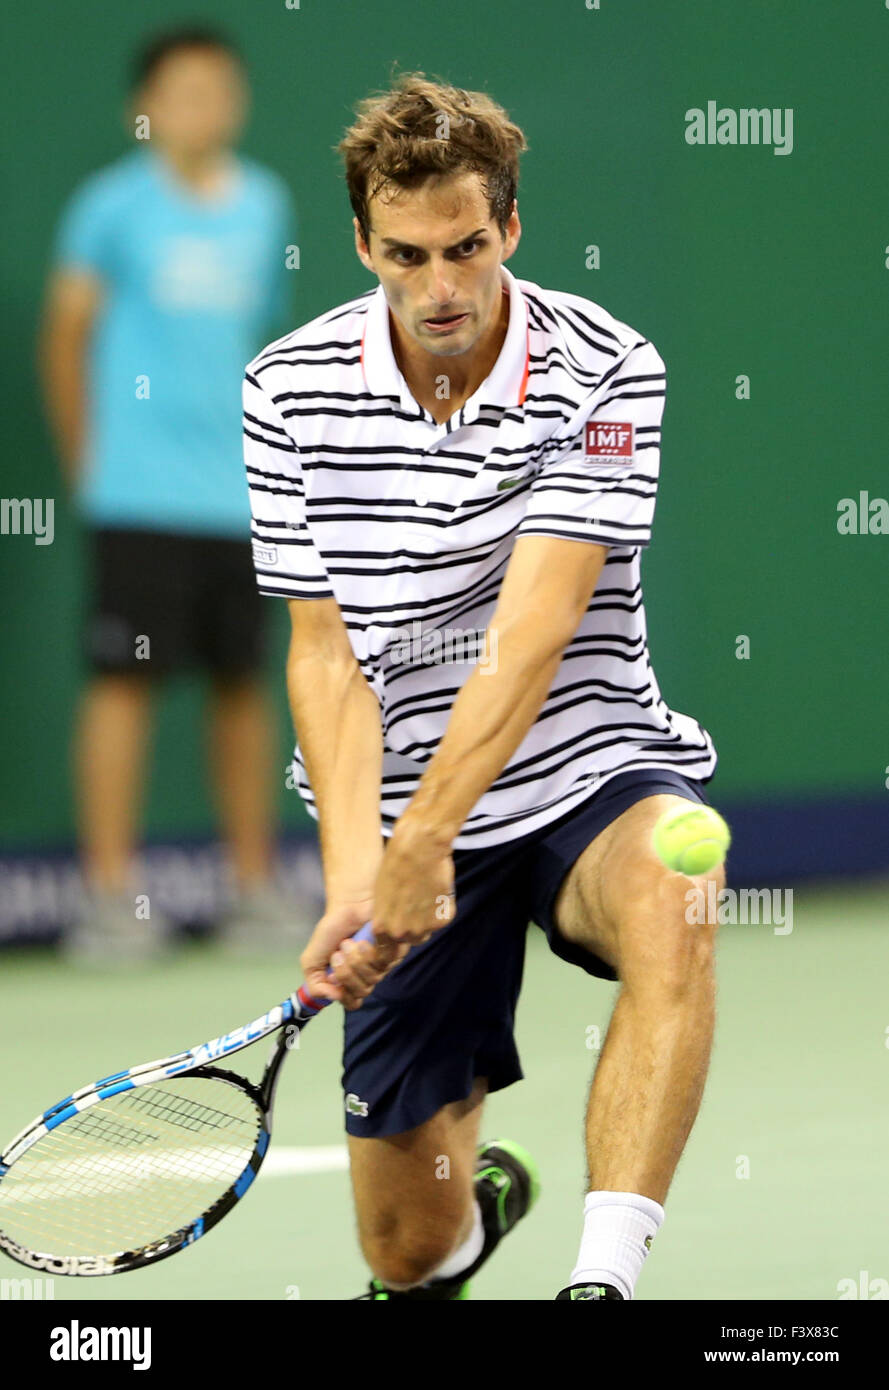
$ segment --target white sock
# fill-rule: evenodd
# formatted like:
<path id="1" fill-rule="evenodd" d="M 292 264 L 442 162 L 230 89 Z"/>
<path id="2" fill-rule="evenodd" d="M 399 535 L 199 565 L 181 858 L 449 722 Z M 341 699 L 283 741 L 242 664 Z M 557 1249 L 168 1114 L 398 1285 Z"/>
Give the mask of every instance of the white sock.
<path id="1" fill-rule="evenodd" d="M 481 1253 L 484 1241 L 484 1232 L 481 1212 L 478 1202 L 474 1201 L 474 1211 L 473 1226 L 466 1240 L 437 1267 L 429 1279 L 452 1279 L 471 1266 Z"/>
<path id="2" fill-rule="evenodd" d="M 635 1284 L 652 1242 L 664 1218 L 664 1208 L 653 1200 L 634 1193 L 599 1191 L 587 1194 L 584 1205 L 584 1226 L 577 1263 L 569 1281 L 572 1285 L 580 1283 L 607 1283 L 618 1289 L 625 1299 L 632 1299 Z"/>

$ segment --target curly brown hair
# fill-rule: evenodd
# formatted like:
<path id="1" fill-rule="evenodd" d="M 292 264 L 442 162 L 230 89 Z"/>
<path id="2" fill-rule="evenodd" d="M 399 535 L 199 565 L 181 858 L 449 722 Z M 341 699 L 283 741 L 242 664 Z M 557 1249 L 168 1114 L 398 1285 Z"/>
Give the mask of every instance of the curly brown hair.
<path id="1" fill-rule="evenodd" d="M 457 172 L 477 172 L 482 176 L 491 216 L 504 236 L 518 185 L 520 153 L 528 148 L 523 132 L 489 96 L 427 79 L 422 71 L 401 74 L 389 91 L 377 92 L 356 104 L 356 119 L 336 148 L 345 162 L 345 175 L 350 202 L 365 240 L 369 244 L 368 202 L 386 186 L 407 189 L 416 187 L 431 176 L 444 177 Z"/>

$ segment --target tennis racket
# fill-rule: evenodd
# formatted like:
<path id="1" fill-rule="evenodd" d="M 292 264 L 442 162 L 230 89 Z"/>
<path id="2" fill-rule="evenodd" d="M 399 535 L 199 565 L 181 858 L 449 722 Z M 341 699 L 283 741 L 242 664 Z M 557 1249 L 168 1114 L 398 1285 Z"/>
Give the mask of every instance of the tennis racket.
<path id="1" fill-rule="evenodd" d="M 275 1093 L 282 1063 L 308 1022 L 332 1001 L 311 996 L 304 987 L 251 1023 L 180 1054 L 112 1074 L 64 1098 L 32 1122 L 0 1154 L 0 1250 L 30 1268 L 63 1275 L 94 1276 L 118 1273 L 156 1263 L 192 1245 L 233 1209 L 253 1184 L 269 1145 Z M 276 1039 L 259 1084 L 217 1064 L 271 1034 Z M 369 922 L 353 938 L 374 941 Z"/>

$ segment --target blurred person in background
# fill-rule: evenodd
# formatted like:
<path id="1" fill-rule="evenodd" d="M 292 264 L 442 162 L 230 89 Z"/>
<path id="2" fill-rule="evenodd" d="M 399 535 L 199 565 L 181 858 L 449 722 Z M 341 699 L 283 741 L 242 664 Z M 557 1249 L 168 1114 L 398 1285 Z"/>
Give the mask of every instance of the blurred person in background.
<path id="1" fill-rule="evenodd" d="M 225 35 L 193 28 L 156 37 L 136 59 L 130 113 L 139 147 L 89 177 L 76 189 L 63 214 L 48 288 L 41 342 L 41 369 L 50 424 L 87 533 L 94 592 L 85 635 L 90 677 L 83 696 L 74 749 L 78 823 L 87 906 L 68 943 L 75 957 L 138 956 L 156 951 L 169 937 L 169 923 L 137 918 L 135 862 L 152 702 L 160 677 L 198 668 L 209 676 L 210 749 L 220 817 L 236 885 L 233 907 L 221 926 L 227 941 L 242 946 L 299 942 L 312 926 L 298 903 L 286 903 L 273 887 L 274 720 L 261 679 L 262 619 L 248 542 L 250 517 L 241 453 L 240 389 L 244 366 L 270 329 L 285 332 L 289 303 L 285 249 L 295 241 L 294 211 L 286 186 L 275 173 L 234 153 L 247 108 L 247 80 L 242 58 Z"/>

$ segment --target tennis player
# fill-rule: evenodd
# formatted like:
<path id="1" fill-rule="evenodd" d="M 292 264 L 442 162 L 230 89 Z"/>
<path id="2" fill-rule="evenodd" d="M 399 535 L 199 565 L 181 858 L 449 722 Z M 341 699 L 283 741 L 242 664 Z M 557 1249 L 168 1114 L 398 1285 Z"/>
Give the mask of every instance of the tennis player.
<path id="1" fill-rule="evenodd" d="M 274 343 L 249 364 L 244 388 L 245 444 L 259 589 L 288 600 L 293 625 L 287 676 L 299 741 L 294 764 L 300 792 L 319 823 L 328 904 L 302 959 L 309 986 L 346 1006 L 343 1083 L 351 1170 L 362 1247 L 373 1276 L 366 1298 L 454 1299 L 533 1203 L 539 1183 L 531 1156 L 511 1141 L 478 1142 L 484 1096 L 522 1078 L 513 1029 L 529 917 L 561 959 L 621 986 L 590 1092 L 586 1123 L 589 1178 L 578 1258 L 557 1299 L 628 1300 L 664 1215 L 663 1203 L 701 1101 L 714 1027 L 713 928 L 686 922 L 686 891 L 705 882 L 666 871 L 650 847 L 653 824 L 666 811 L 702 801 L 717 758 L 707 731 L 663 702 L 649 659 L 640 581 L 640 553 L 649 544 L 657 484 L 666 369 L 652 342 L 589 299 L 517 279 L 505 268 L 521 237 L 516 191 L 523 133 L 489 97 L 409 74 L 361 105 L 341 144 L 359 259 L 380 283 Z M 369 918 L 379 947 L 347 940 Z"/>

